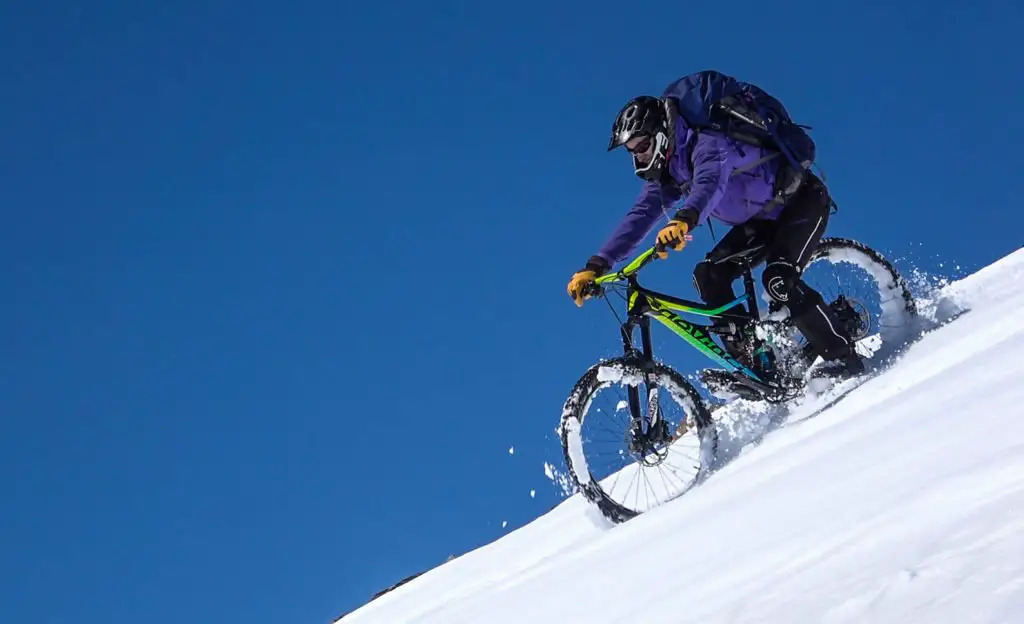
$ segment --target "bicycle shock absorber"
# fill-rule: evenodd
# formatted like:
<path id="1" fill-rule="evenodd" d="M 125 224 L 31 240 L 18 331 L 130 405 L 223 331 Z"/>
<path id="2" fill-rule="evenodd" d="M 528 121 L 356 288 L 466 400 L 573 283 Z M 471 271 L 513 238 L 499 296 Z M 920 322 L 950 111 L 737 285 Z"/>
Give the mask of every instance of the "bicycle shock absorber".
<path id="1" fill-rule="evenodd" d="M 761 370 L 766 373 L 773 372 L 775 367 L 775 355 L 769 340 L 763 339 L 759 336 L 755 327 L 750 327 L 747 331 L 746 339 L 751 347 L 751 353 L 753 360 L 757 362 Z"/>
<path id="2" fill-rule="evenodd" d="M 758 360 L 763 371 L 768 372 L 774 371 L 775 359 L 773 352 L 766 343 L 759 341 L 758 348 L 754 351 L 754 355 Z"/>

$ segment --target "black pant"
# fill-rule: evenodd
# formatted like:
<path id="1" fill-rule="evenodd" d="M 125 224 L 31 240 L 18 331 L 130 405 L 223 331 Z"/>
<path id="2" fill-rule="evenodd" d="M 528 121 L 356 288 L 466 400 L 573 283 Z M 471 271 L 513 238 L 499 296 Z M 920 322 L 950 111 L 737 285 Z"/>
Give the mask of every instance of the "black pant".
<path id="1" fill-rule="evenodd" d="M 736 255 L 756 247 L 762 248 L 746 258 L 752 268 L 766 262 L 762 278 L 765 290 L 775 303 L 788 307 L 792 321 L 816 351 L 827 360 L 848 352 L 851 342 L 820 295 L 800 278 L 812 253 L 820 242 L 828 223 L 831 200 L 826 189 L 819 179 L 808 172 L 804 184 L 786 205 L 777 220 L 752 220 L 733 227 L 694 269 L 694 283 L 701 298 L 709 305 L 721 306 L 735 299 L 732 283 L 742 274 L 744 263 L 736 260 Z"/>

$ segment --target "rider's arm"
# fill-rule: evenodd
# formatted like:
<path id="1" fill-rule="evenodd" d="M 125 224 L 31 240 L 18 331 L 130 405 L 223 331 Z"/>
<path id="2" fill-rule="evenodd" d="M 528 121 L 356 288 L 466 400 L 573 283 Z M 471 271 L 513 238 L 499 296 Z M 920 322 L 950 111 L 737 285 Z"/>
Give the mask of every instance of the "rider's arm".
<path id="1" fill-rule="evenodd" d="M 691 230 L 706 221 L 711 212 L 723 196 L 731 173 L 734 167 L 729 156 L 730 151 L 727 139 L 702 132 L 698 138 L 692 154 L 693 168 L 693 181 L 688 196 L 674 218 L 685 221 Z"/>
<path id="2" fill-rule="evenodd" d="M 609 268 L 629 255 L 651 230 L 665 209 L 677 201 L 682 194 L 675 186 L 664 186 L 655 182 L 645 182 L 635 204 L 623 218 L 596 255 L 606 261 Z"/>

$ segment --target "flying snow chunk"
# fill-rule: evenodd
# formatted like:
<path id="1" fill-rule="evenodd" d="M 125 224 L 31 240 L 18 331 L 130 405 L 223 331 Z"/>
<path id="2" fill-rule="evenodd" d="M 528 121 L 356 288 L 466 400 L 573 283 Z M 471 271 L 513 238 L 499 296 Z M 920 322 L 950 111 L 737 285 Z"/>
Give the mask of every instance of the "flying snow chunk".
<path id="1" fill-rule="evenodd" d="M 503 521 L 502 524 L 502 528 L 506 528 L 507 526 L 507 521 Z"/>
<path id="2" fill-rule="evenodd" d="M 509 448 L 508 452 L 510 455 L 514 455 L 515 449 L 515 447 L 513 446 Z"/>
<path id="3" fill-rule="evenodd" d="M 530 492 L 530 496 L 531 498 L 535 498 L 536 491 L 533 489 L 531 489 Z"/>

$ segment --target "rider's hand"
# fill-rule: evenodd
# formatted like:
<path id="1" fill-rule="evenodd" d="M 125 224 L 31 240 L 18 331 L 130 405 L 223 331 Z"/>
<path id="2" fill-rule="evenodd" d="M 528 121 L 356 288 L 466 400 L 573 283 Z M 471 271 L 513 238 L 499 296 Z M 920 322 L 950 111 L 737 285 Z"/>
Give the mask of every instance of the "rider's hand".
<path id="1" fill-rule="evenodd" d="M 656 240 L 657 242 L 657 249 L 656 253 L 660 259 L 665 259 L 669 255 L 665 249 L 671 248 L 676 251 L 680 251 L 685 247 L 686 241 L 686 235 L 690 229 L 688 224 L 682 220 L 672 219 L 667 225 L 658 232 Z"/>
<path id="2" fill-rule="evenodd" d="M 592 256 L 584 268 L 574 274 L 570 280 L 567 289 L 569 296 L 574 299 L 578 307 L 583 305 L 584 299 L 590 298 L 590 294 L 585 294 L 584 291 L 587 287 L 593 284 L 597 277 L 604 274 L 610 267 L 607 262 L 599 256 Z"/>

